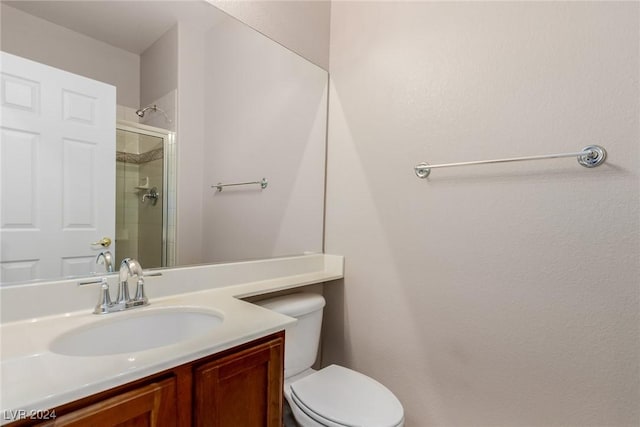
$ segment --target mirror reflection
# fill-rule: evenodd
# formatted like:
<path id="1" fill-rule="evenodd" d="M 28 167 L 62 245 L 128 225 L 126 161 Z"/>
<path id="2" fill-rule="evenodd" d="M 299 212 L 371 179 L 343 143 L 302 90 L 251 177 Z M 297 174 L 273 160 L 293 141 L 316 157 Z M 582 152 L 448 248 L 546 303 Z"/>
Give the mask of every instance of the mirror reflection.
<path id="1" fill-rule="evenodd" d="M 2 197 L 0 283 L 4 285 L 106 272 L 104 252 L 110 253 L 116 268 L 123 257 L 136 257 L 145 268 L 243 260 L 322 251 L 327 79 L 325 71 L 203 1 L 171 2 L 114 2 L 2 1 L 1 50 L 36 63 L 116 87 L 111 107 L 92 107 L 92 117 L 108 121 L 106 155 L 92 149 L 97 134 L 83 120 L 68 120 L 72 129 L 45 147 L 48 138 L 37 129 L 23 129 L 2 119 Z M 11 73 L 3 59 L 3 117 L 23 119 L 31 113 L 8 102 L 7 81 L 23 76 L 20 71 Z M 58 209 L 77 219 L 67 224 L 65 217 L 54 219 L 55 227 L 68 233 L 46 241 L 35 237 L 42 230 L 40 220 Z M 61 164 L 48 181 L 43 181 L 42 163 L 29 163 L 30 159 L 44 157 L 47 150 L 60 154 Z M 216 184 L 254 181 L 267 178 L 270 186 L 234 186 L 218 192 Z M 20 138 L 4 138 L 5 135 L 38 135 L 27 154 Z M 60 189 L 59 208 L 41 198 L 57 185 Z M 78 94 L 74 102 L 89 99 L 81 90 L 62 87 L 60 92 Z M 30 79 L 45 89 L 54 74 Z M 16 215 L 32 211 L 33 225 Z M 78 194 L 71 206 L 65 198 L 65 194 Z M 55 254 L 46 267 L 42 253 Z M 72 241 L 81 248 L 65 251 Z M 41 102 L 56 102 L 43 96 Z M 38 248 L 31 254 L 26 247 Z"/>

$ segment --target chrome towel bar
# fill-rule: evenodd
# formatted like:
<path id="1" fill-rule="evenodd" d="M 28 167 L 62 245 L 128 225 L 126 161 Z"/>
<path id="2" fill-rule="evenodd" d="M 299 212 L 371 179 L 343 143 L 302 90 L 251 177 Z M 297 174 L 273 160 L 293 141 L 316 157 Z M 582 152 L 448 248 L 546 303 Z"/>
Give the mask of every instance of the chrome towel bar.
<path id="1" fill-rule="evenodd" d="M 417 165 L 414 168 L 416 175 L 420 178 L 427 178 L 432 170 L 430 169 L 439 168 L 463 166 L 486 164 L 514 162 L 520 161 L 539 160 L 569 157 L 576 157 L 579 164 L 585 167 L 590 168 L 596 167 L 603 163 L 607 156 L 607 152 L 603 147 L 596 145 L 585 146 L 580 152 L 531 156 L 510 158 L 490 160 L 475 161 L 452 163 L 432 165 L 424 162 Z"/>
<path id="2" fill-rule="evenodd" d="M 262 180 L 258 181 L 247 182 L 235 183 L 231 183 L 227 184 L 219 183 L 215 185 L 212 185 L 211 188 L 217 188 L 217 191 L 220 192 L 223 190 L 223 187 L 232 186 L 251 185 L 255 184 L 259 184 L 261 186 L 261 190 L 267 188 L 268 182 L 266 178 L 262 178 Z"/>

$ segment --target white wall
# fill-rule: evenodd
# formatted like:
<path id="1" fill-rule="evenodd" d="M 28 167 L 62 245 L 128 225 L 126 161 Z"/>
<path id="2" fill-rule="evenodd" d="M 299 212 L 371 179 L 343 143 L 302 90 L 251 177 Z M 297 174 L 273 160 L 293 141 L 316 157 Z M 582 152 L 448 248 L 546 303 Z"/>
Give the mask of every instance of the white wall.
<path id="1" fill-rule="evenodd" d="M 202 263 L 202 189 L 204 185 L 202 152 L 204 148 L 205 100 L 203 89 L 205 80 L 204 69 L 204 31 L 184 23 L 178 23 L 178 85 L 177 132 L 179 141 L 176 145 L 177 171 L 176 265 L 186 265 Z"/>
<path id="2" fill-rule="evenodd" d="M 297 254 L 307 251 L 321 252 L 323 239 L 324 181 L 328 73 L 318 67 L 237 21 L 226 18 L 208 32 L 205 52 L 207 80 L 203 88 L 205 95 L 205 137 L 203 157 L 203 259 L 206 263 Z M 218 192 L 210 186 L 220 182 L 227 183 L 257 181 L 264 177 L 268 178 L 268 187 L 262 191 L 258 185 L 230 188 Z"/>
<path id="3" fill-rule="evenodd" d="M 138 109 L 140 90 L 139 80 L 140 68 L 140 60 L 139 56 L 28 14 L 2 3 L 0 7 L 1 23 L 1 46 L 4 51 L 64 70 L 117 86 L 117 104 Z"/>
<path id="4" fill-rule="evenodd" d="M 629 426 L 640 424 L 639 319 L 640 238 L 639 203 L 639 3 L 584 2 L 333 2 L 331 22 L 331 76 L 326 227 L 326 251 L 346 256 L 344 287 L 327 287 L 325 364 L 340 361 L 380 380 L 394 391 L 406 407 L 407 426 Z M 436 163 L 574 151 L 592 143 L 604 145 L 610 153 L 606 165 L 588 171 L 572 159 L 435 170 L 429 180 L 416 179 L 412 166 L 421 161 Z"/>
<path id="5" fill-rule="evenodd" d="M 176 25 L 164 34 L 140 55 L 140 105 L 145 106 L 150 105 L 155 101 L 177 88 L 178 80 L 178 31 Z M 166 124 L 162 127 L 167 128 Z"/>
<path id="6" fill-rule="evenodd" d="M 331 1 L 327 0 L 271 0 L 267 1 L 261 0 L 207 0 L 213 4 L 233 16 L 326 70 L 329 68 L 329 37 Z"/>
<path id="7" fill-rule="evenodd" d="M 215 8 L 211 8 L 211 15 L 207 26 L 179 23 L 177 28 L 178 62 L 178 122 L 177 256 L 178 265 L 228 260 L 259 258 L 322 250 L 327 78 L 326 72 Z M 231 182 L 258 180 L 264 176 L 270 180 L 269 187 L 263 193 L 247 186 L 218 194 L 210 186 L 220 181 Z"/>

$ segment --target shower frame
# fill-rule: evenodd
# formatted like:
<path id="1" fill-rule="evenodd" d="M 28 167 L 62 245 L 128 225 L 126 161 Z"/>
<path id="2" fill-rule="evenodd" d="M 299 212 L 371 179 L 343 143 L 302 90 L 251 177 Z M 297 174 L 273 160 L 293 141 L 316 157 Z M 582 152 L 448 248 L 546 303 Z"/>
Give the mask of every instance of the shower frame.
<path id="1" fill-rule="evenodd" d="M 169 205 L 175 207 L 176 185 L 175 132 L 165 129 L 134 122 L 122 120 L 117 120 L 116 125 L 116 129 L 154 137 L 162 139 L 163 143 L 163 189 L 161 197 L 163 202 L 162 223 L 162 244 L 161 257 L 162 267 L 175 266 L 175 250 L 169 250 L 169 241 L 174 242 L 175 246 L 175 211 L 172 215 L 172 219 L 170 222 L 169 213 Z"/>

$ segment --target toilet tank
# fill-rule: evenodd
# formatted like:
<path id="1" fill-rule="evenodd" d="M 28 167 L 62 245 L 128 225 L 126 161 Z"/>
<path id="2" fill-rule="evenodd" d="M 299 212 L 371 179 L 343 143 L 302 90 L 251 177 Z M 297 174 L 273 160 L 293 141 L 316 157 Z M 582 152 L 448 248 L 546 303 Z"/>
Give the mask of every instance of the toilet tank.
<path id="1" fill-rule="evenodd" d="M 316 360 L 321 330 L 323 308 L 325 304 L 325 300 L 321 295 L 308 293 L 296 293 L 288 295 L 257 301 L 256 304 L 277 312 L 298 319 L 297 323 L 285 329 L 285 379 L 296 375 L 310 368 Z"/>

